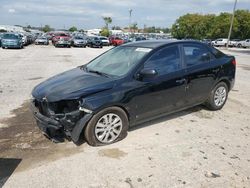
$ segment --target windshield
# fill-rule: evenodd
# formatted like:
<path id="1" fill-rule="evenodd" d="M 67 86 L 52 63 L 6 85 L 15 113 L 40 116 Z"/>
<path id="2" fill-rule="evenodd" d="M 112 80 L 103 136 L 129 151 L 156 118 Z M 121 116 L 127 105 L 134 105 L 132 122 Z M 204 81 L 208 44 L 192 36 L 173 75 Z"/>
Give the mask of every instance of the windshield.
<path id="1" fill-rule="evenodd" d="M 116 47 L 107 52 L 93 60 L 86 67 L 88 72 L 89 71 L 97 71 L 108 75 L 117 76 L 122 76 L 128 73 L 145 55 L 151 51 L 151 49 L 149 48 L 128 47 Z"/>
<path id="2" fill-rule="evenodd" d="M 13 34 L 4 34 L 3 37 L 5 39 L 18 39 L 19 37 L 17 35 Z"/>

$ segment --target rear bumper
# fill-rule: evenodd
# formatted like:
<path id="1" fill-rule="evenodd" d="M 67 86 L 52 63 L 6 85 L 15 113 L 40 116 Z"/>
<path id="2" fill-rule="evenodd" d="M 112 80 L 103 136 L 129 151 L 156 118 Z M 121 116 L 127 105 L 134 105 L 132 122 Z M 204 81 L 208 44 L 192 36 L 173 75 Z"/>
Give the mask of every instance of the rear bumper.
<path id="1" fill-rule="evenodd" d="M 5 44 L 2 44 L 2 47 L 9 48 L 20 48 L 22 46 L 20 45 Z"/>
<path id="2" fill-rule="evenodd" d="M 87 45 L 88 44 L 80 44 L 74 43 L 74 46 L 79 47 L 83 47 Z"/>

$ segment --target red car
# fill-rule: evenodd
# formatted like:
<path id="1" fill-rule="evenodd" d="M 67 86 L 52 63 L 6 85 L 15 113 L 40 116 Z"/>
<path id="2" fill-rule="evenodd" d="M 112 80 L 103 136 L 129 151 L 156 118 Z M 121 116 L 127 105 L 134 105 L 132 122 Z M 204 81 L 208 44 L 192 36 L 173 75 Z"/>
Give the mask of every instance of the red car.
<path id="1" fill-rule="evenodd" d="M 66 33 L 55 33 L 53 37 L 52 38 L 52 43 L 54 44 L 58 41 L 59 41 L 60 38 L 67 39 L 65 40 L 70 40 L 70 36 Z"/>
<path id="2" fill-rule="evenodd" d="M 118 46 L 118 45 L 122 45 L 124 42 L 124 40 L 118 37 L 110 37 L 109 40 L 111 45 Z"/>

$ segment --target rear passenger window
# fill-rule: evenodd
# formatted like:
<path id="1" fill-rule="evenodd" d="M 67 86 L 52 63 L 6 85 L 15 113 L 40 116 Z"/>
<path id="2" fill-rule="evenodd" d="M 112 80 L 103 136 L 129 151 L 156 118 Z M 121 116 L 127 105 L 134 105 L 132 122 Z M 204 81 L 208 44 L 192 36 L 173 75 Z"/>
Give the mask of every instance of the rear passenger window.
<path id="1" fill-rule="evenodd" d="M 207 49 L 204 46 L 196 44 L 185 44 L 184 46 L 183 44 L 184 52 L 184 57 L 187 67 L 188 67 L 200 64 L 205 63 L 210 61 L 211 55 Z"/>
<path id="2" fill-rule="evenodd" d="M 212 52 L 213 54 L 216 58 L 220 58 L 224 56 L 225 54 L 213 47 L 211 47 Z"/>
<path id="3" fill-rule="evenodd" d="M 145 62 L 144 68 L 149 69 L 153 69 L 157 71 L 158 75 L 163 75 L 174 72 L 181 69 L 181 65 L 179 49 L 177 45 L 169 47 L 168 47 L 161 49 L 153 54 L 146 63 Z"/>

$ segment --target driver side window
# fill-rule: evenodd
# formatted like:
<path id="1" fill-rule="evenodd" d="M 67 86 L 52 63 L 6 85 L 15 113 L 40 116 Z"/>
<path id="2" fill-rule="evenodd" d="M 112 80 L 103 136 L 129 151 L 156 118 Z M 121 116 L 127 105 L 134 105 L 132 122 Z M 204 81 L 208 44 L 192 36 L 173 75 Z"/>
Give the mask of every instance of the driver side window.
<path id="1" fill-rule="evenodd" d="M 175 46 L 166 47 L 155 52 L 147 61 L 144 66 L 145 69 L 152 69 L 156 70 L 159 76 L 164 75 L 175 72 L 181 69 L 181 63 L 179 49 L 177 45 L 173 45 Z"/>

